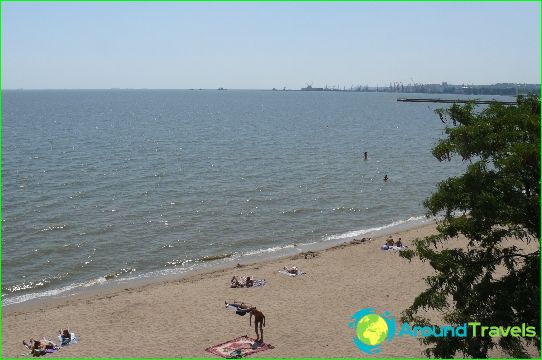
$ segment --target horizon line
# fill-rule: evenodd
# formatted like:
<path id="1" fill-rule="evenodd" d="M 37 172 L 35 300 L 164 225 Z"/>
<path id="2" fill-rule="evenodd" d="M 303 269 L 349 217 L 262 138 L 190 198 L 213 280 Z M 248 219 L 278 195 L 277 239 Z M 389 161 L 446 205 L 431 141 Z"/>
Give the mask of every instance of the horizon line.
<path id="1" fill-rule="evenodd" d="M 225 87 L 207 88 L 194 87 L 188 88 L 165 88 L 143 87 L 124 88 L 122 87 L 84 88 L 26 88 L 20 87 L 18 88 L 1 88 L 1 91 L 25 91 L 48 90 L 188 90 L 192 91 L 207 90 L 221 91 L 228 90 L 240 90 L 263 91 L 267 90 L 272 91 L 287 91 L 298 90 L 302 88 L 277 88 L 273 87 L 269 88 L 229 88 Z M 482 84 L 464 84 L 466 83 L 458 84 L 448 83 L 447 86 L 496 86 L 501 84 L 504 85 L 528 85 L 541 86 L 542 83 L 514 82 L 498 82 L 500 83 Z M 359 86 L 371 88 L 386 88 L 390 85 L 357 85 Z M 432 83 L 417 83 L 413 85 L 436 85 Z M 330 91 L 338 89 L 334 91 L 345 91 L 340 88 L 336 88 L 328 88 Z M 404 86 L 412 86 L 412 84 Z M 346 86 L 342 87 L 346 89 Z"/>

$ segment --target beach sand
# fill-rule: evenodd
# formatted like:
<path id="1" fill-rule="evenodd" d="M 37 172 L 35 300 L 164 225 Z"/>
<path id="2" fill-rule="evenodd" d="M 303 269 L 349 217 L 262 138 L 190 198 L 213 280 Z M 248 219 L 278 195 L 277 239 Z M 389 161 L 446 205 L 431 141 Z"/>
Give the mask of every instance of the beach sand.
<path id="1" fill-rule="evenodd" d="M 56 340 L 57 330 L 68 326 L 78 335 L 78 344 L 68 346 L 46 357 L 216 357 L 204 349 L 244 335 L 255 338 L 254 328 L 249 325 L 249 316 L 239 316 L 224 307 L 224 301 L 237 300 L 253 304 L 265 314 L 264 340 L 275 348 L 254 354 L 249 357 L 375 357 L 360 351 L 351 340 L 355 331 L 348 327 L 354 313 L 363 308 L 372 307 L 380 314 L 387 310 L 398 321 L 403 310 L 411 305 L 416 295 L 426 288 L 423 278 L 431 273 L 430 266 L 417 260 L 409 262 L 394 251 L 384 251 L 380 249 L 387 235 L 361 244 L 339 246 L 321 251 L 313 258 L 286 258 L 204 273 L 196 273 L 188 277 L 135 287 L 128 287 L 62 299 L 44 301 L 40 303 L 13 305 L 2 309 L 2 357 L 19 357 L 26 353 L 21 340 L 43 336 Z M 418 340 L 408 337 L 395 338 L 382 346 L 380 357 L 421 357 L 423 349 Z M 265 287 L 232 289 L 228 286 L 233 275 L 252 275 L 258 279 L 267 279 Z M 394 239 L 401 237 L 405 245 L 410 245 L 412 240 L 435 232 L 435 225 L 426 225 L 417 228 L 393 234 Z M 303 276 L 291 277 L 278 273 L 279 269 L 293 264 L 307 273 Z"/>

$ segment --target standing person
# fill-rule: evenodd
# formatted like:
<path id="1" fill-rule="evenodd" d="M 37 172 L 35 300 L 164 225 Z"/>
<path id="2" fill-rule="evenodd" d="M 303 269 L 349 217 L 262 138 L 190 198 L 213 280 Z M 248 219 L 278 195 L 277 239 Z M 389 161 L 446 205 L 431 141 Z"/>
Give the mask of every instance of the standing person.
<path id="1" fill-rule="evenodd" d="M 251 320 L 253 315 L 254 315 L 255 321 L 255 331 L 257 336 L 256 343 L 263 343 L 263 330 L 262 326 L 265 327 L 265 315 L 260 311 L 253 308 L 250 312 L 249 323 L 251 326 Z M 259 326 L 259 332 L 258 329 L 258 324 Z"/>

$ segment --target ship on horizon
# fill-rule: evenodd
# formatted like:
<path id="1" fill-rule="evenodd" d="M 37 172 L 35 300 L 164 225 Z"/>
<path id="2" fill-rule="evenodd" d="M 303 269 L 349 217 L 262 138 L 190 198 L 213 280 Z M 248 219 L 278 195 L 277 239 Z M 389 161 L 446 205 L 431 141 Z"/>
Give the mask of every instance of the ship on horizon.
<path id="1" fill-rule="evenodd" d="M 309 85 L 306 86 L 308 87 L 302 88 L 301 87 L 301 91 L 324 91 L 324 88 L 320 88 L 312 87 L 313 86 L 309 84 Z"/>

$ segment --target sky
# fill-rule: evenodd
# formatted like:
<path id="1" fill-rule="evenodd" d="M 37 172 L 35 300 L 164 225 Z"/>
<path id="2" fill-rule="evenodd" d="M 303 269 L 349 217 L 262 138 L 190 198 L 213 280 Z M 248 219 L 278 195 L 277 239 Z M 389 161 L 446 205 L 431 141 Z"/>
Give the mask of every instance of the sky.
<path id="1" fill-rule="evenodd" d="M 193 88 L 263 89 L 278 88 L 297 89 L 311 83 L 314 87 L 363 85 L 380 86 L 394 82 L 413 83 L 486 84 L 503 83 L 540 83 L 540 2 L 313 2 L 234 2 L 228 3 L 160 2 L 86 2 L 19 3 L 1 2 L 1 89 L 79 89 L 134 88 L 184 89 Z"/>

